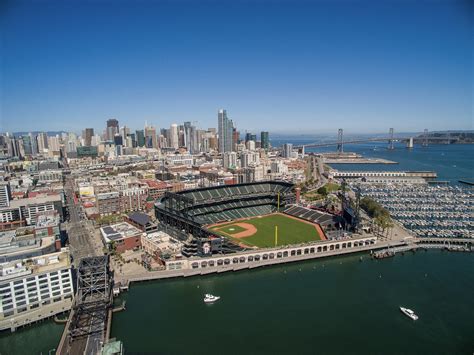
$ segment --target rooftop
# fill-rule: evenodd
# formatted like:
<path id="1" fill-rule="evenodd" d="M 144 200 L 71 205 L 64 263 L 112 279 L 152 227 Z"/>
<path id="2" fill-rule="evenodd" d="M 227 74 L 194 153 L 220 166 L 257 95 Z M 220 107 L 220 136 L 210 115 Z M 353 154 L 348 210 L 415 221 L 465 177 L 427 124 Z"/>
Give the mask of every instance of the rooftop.
<path id="1" fill-rule="evenodd" d="M 139 225 L 145 226 L 150 221 L 150 217 L 147 214 L 139 212 L 133 212 L 128 215 L 128 218 Z"/>
<path id="2" fill-rule="evenodd" d="M 59 217 L 58 212 L 54 211 L 56 213 L 47 213 L 41 214 L 37 216 L 36 227 L 37 228 L 41 228 L 57 226 L 59 223 Z"/>
<path id="3" fill-rule="evenodd" d="M 66 247 L 61 250 L 62 251 L 22 260 L 4 263 L 0 263 L 0 280 L 2 281 L 20 276 L 31 274 L 38 274 L 53 270 L 65 268 L 70 266 L 70 260 L 69 251 Z"/>
<path id="4" fill-rule="evenodd" d="M 143 181 L 151 188 L 155 188 L 166 189 L 168 186 L 168 184 L 162 181 L 158 180 L 153 180 L 147 179 Z"/>
<path id="5" fill-rule="evenodd" d="M 35 197 L 25 198 L 17 200 L 14 200 L 10 201 L 10 208 L 18 208 L 22 206 L 30 205 L 47 203 L 50 202 L 60 202 L 62 197 L 58 194 L 52 194 L 50 195 L 44 195 Z"/>
<path id="6" fill-rule="evenodd" d="M 142 231 L 130 224 L 126 222 L 122 222 L 120 223 L 100 228 L 102 235 L 107 242 L 113 241 L 130 237 L 141 235 Z"/>

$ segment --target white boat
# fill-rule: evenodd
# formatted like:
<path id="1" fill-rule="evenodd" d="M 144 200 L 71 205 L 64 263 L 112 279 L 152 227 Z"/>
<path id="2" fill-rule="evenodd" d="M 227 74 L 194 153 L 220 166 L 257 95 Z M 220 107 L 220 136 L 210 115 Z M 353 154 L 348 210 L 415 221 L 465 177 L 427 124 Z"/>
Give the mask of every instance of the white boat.
<path id="1" fill-rule="evenodd" d="M 403 313 L 407 316 L 413 320 L 417 320 L 418 318 L 418 317 L 414 312 L 413 310 L 407 308 L 401 307 L 399 307 L 402 313 Z"/>
<path id="2" fill-rule="evenodd" d="M 212 303 L 220 299 L 220 297 L 219 296 L 215 296 L 211 294 L 205 294 L 204 302 L 207 303 Z"/>

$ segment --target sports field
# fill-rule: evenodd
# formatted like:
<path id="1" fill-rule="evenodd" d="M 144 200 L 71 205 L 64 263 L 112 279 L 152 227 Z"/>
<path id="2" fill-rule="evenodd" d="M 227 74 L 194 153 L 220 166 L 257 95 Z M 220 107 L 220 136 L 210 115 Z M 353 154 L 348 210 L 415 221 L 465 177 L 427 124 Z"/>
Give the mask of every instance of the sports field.
<path id="1" fill-rule="evenodd" d="M 278 226 L 278 231 L 277 246 L 295 244 L 312 241 L 321 240 L 321 233 L 318 225 L 308 222 L 284 214 L 276 213 L 274 214 L 229 222 L 210 226 L 209 228 L 217 234 L 228 237 L 240 244 L 257 247 L 275 247 L 275 226 Z"/>

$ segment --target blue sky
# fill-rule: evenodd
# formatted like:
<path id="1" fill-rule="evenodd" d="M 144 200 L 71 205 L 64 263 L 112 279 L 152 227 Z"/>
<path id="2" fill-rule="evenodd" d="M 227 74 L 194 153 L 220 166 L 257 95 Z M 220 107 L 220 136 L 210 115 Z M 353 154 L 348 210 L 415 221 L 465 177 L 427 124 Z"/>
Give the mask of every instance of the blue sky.
<path id="1" fill-rule="evenodd" d="M 37 130 L 64 130 L 79 131 L 87 126 L 102 130 L 108 118 L 117 118 L 122 125 L 139 128 L 147 121 L 159 127 L 168 127 L 172 122 L 195 121 L 202 128 L 217 126 L 217 110 L 222 107 L 236 123 L 240 131 L 265 129 L 272 132 L 311 133 L 335 132 L 340 126 L 347 132 L 384 132 L 393 126 L 397 132 L 448 129 L 473 129 L 473 10 L 467 1 L 151 1 L 7 1 L 0 5 L 2 39 L 1 58 L 1 108 L 0 131 Z"/>

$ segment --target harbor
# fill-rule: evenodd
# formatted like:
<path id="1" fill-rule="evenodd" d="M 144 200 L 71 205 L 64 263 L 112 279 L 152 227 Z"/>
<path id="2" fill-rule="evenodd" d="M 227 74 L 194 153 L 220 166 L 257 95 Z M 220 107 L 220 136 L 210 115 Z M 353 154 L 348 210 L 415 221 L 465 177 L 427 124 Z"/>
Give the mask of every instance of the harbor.
<path id="1" fill-rule="evenodd" d="M 474 238 L 474 189 L 457 186 L 442 186 L 427 184 L 361 184 L 353 183 L 352 187 L 359 186 L 362 196 L 367 196 L 374 199 L 389 211 L 391 216 L 409 230 L 419 237 L 458 238 Z"/>

